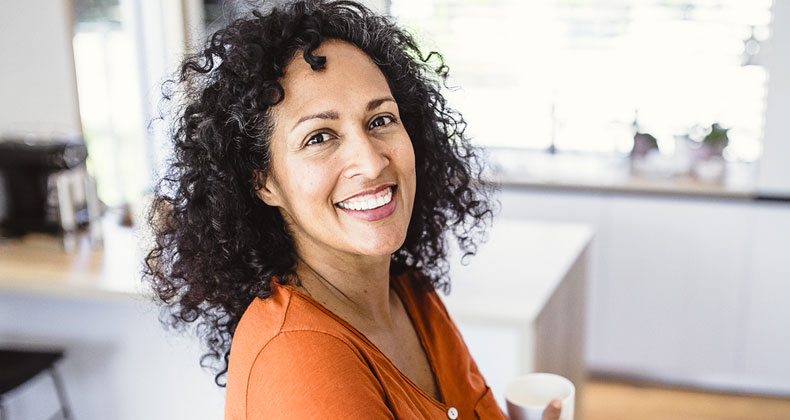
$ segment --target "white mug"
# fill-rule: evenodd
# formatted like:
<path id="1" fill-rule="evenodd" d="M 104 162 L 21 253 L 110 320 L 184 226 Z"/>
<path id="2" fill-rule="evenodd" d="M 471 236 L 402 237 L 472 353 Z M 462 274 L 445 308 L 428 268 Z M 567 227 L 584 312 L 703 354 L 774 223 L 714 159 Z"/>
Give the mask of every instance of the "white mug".
<path id="1" fill-rule="evenodd" d="M 575 387 L 571 381 L 559 375 L 548 373 L 531 373 L 517 378 L 507 386 L 505 393 L 510 420 L 541 420 L 544 410 L 551 400 L 557 399 L 563 403 L 559 420 L 573 420 L 574 411 Z"/>

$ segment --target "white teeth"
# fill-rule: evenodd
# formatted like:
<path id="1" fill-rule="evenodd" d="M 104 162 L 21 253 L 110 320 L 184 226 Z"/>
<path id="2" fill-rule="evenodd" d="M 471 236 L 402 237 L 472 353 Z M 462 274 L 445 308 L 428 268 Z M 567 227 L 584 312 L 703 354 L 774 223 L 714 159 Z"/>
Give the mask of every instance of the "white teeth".
<path id="1" fill-rule="evenodd" d="M 380 207 L 389 203 L 392 198 L 392 188 L 388 188 L 377 193 L 360 197 L 356 197 L 339 203 L 337 205 L 342 208 L 360 211 L 361 210 L 368 210 Z"/>

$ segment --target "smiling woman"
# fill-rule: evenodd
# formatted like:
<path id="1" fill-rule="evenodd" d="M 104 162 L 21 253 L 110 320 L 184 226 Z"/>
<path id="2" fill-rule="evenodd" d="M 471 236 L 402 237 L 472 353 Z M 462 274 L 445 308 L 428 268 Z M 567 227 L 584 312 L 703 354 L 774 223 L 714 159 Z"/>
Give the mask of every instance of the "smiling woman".
<path id="1" fill-rule="evenodd" d="M 464 119 L 449 108 L 440 91 L 448 72 L 438 55 L 423 55 L 408 34 L 355 2 L 295 2 L 243 18 L 218 31 L 200 54 L 185 59 L 178 78 L 167 86 L 175 105 L 173 166 L 160 183 L 150 215 L 157 243 L 146 259 L 146 277 L 165 306 L 171 325 L 183 327 L 195 322 L 210 351 L 202 362 L 218 362 L 217 384 L 227 377 L 226 419 L 505 418 L 434 289 L 449 289 L 446 237 L 449 232 L 466 254 L 474 254 L 478 238 L 492 215 L 486 187 L 477 181 L 482 166 L 464 134 Z"/>
<path id="2" fill-rule="evenodd" d="M 415 158 L 409 135 L 401 122 L 398 105 L 392 97 L 387 80 L 370 57 L 358 48 L 344 41 L 327 40 L 313 53 L 327 58 L 324 69 L 315 72 L 305 60 L 294 59 L 286 68 L 281 83 L 286 95 L 273 109 L 272 116 L 274 121 L 271 137 L 272 164 L 258 195 L 266 204 L 280 209 L 297 247 L 297 253 L 302 260 L 325 263 L 327 269 L 359 265 L 357 261 L 387 269 L 389 258 L 404 242 L 412 211 L 416 185 Z M 359 280 L 340 276 L 345 281 L 370 281 L 369 276 Z M 310 180 L 305 182 L 304 174 L 310 174 Z"/>

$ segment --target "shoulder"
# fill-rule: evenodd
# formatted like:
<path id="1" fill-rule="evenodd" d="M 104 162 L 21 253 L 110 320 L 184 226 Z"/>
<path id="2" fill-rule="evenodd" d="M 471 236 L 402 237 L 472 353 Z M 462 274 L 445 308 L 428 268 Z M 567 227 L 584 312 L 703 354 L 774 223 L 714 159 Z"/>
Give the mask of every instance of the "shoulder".
<path id="1" fill-rule="evenodd" d="M 344 333 L 336 321 L 326 315 L 321 309 L 306 301 L 290 288 L 272 282 L 272 295 L 265 299 L 254 299 L 247 308 L 233 333 L 228 368 L 228 390 L 230 391 L 238 386 L 244 387 L 251 367 L 261 356 L 262 351 L 268 347 L 277 337 L 277 341 L 290 341 L 283 338 L 292 336 L 282 333 L 300 331 L 312 331 L 312 334 L 304 334 L 305 338 L 310 337 L 314 339 L 329 336 L 343 337 Z M 304 344 L 305 339 L 295 340 L 294 345 Z"/>
<path id="2" fill-rule="evenodd" d="M 324 309 L 309 301 L 289 287 L 280 285 L 273 282 L 271 297 L 264 299 L 256 299 L 251 302 L 239 322 L 234 332 L 231 346 L 230 363 L 229 370 L 235 365 L 248 367 L 260 351 L 270 341 L 281 333 L 291 331 L 309 330 L 343 338 L 348 337 L 348 332 Z M 234 372 L 229 371 L 229 376 Z"/>
<path id="3" fill-rule="evenodd" d="M 268 299 L 254 301 L 245 313 L 234 335 L 230 356 L 226 397 L 226 419 L 282 418 L 334 418 L 345 417 L 356 418 L 346 411 L 353 409 L 365 414 L 358 418 L 378 418 L 382 416 L 370 416 L 372 409 L 382 415 L 388 413 L 383 390 L 365 358 L 353 341 L 337 322 L 288 288 L 274 287 L 275 293 Z M 353 388 L 353 394 L 346 391 Z"/>
<path id="4" fill-rule="evenodd" d="M 280 332 L 262 348 L 250 369 L 244 400 L 244 414 L 246 419 L 355 419 L 391 419 L 392 415 L 386 403 L 387 398 L 381 384 L 361 353 L 345 340 L 327 332 L 311 330 L 291 330 Z"/>

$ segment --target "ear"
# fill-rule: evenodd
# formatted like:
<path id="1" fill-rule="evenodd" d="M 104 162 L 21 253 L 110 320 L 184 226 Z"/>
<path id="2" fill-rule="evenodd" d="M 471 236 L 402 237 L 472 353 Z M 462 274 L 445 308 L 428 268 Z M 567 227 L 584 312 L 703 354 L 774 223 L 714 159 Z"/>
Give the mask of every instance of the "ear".
<path id="1" fill-rule="evenodd" d="M 282 207 L 282 195 L 280 186 L 273 175 L 268 176 L 258 171 L 255 176 L 256 190 L 256 194 L 258 198 L 268 205 L 274 207 Z"/>

